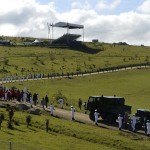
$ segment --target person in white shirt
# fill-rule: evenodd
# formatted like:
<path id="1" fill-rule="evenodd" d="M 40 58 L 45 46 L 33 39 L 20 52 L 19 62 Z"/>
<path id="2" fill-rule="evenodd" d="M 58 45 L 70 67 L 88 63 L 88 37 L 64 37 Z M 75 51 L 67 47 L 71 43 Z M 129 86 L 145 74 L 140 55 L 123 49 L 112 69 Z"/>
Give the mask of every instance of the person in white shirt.
<path id="1" fill-rule="evenodd" d="M 31 108 L 33 108 L 32 104 L 33 106 L 33 100 L 31 92 L 30 95 L 30 102 Z"/>
<path id="2" fill-rule="evenodd" d="M 51 103 L 50 108 L 50 115 L 53 116 L 54 108 L 54 107 Z"/>
<path id="3" fill-rule="evenodd" d="M 121 130 L 122 126 L 122 122 L 123 118 L 121 115 L 122 114 L 119 114 L 118 119 L 119 126 L 119 130 Z"/>
<path id="4" fill-rule="evenodd" d="M 95 119 L 95 124 L 98 125 L 98 119 L 99 113 L 97 112 L 97 108 L 94 113 Z"/>
<path id="5" fill-rule="evenodd" d="M 150 136 L 150 121 L 148 119 L 146 124 L 147 130 L 147 136 Z"/>
<path id="6" fill-rule="evenodd" d="M 72 120 L 75 120 L 74 116 L 75 112 L 75 109 L 72 105 L 71 108 Z"/>
<path id="7" fill-rule="evenodd" d="M 132 131 L 135 131 L 136 119 L 135 114 L 133 114 L 132 118 L 131 116 L 131 121 Z"/>

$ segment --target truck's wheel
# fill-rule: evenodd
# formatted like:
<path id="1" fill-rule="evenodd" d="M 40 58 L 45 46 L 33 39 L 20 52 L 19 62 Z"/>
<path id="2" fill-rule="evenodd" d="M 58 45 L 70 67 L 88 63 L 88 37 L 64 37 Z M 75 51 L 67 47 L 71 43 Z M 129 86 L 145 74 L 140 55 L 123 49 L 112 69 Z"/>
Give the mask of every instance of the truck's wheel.
<path id="1" fill-rule="evenodd" d="M 94 113 L 92 112 L 89 113 L 89 117 L 93 122 L 95 120 L 94 115 Z"/>

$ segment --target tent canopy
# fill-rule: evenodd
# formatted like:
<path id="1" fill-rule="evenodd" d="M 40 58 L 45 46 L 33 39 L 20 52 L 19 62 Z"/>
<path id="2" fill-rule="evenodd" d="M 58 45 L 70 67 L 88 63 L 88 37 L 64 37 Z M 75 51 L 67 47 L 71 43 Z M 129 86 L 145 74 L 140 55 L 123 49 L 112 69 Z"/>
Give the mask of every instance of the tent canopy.
<path id="1" fill-rule="evenodd" d="M 64 22 L 59 22 L 53 25 L 50 26 L 63 28 L 74 29 L 82 29 L 85 27 L 82 25 L 75 24 Z"/>

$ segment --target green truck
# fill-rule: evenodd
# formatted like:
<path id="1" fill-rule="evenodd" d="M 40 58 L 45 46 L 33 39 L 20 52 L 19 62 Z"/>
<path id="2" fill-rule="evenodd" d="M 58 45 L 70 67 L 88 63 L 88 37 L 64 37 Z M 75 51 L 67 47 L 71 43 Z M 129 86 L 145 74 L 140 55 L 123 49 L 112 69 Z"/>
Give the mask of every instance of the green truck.
<path id="1" fill-rule="evenodd" d="M 129 115 L 131 112 L 131 106 L 125 105 L 125 99 L 123 97 L 111 96 L 105 96 L 101 95 L 103 96 L 89 96 L 89 98 L 87 104 L 87 111 L 88 109 L 90 113 L 89 114 L 89 118 L 94 121 L 94 111 L 97 110 L 97 111 L 100 115 L 101 118 L 107 122 L 112 123 L 112 122 L 116 122 L 116 118 L 117 119 L 119 114 L 123 115 L 122 116 L 126 113 L 124 112 L 128 112 Z"/>
<path id="2" fill-rule="evenodd" d="M 146 127 L 147 120 L 150 120 L 150 110 L 148 109 L 137 109 L 137 113 L 136 111 L 135 115 L 138 119 L 136 120 L 138 120 L 136 126 L 137 129 L 142 129 L 143 126 Z"/>

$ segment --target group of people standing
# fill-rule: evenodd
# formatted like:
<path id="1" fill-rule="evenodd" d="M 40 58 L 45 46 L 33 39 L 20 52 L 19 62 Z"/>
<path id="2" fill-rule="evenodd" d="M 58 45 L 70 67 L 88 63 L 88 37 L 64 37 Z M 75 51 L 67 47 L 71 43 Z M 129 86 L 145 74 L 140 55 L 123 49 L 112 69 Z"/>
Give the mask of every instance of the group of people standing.
<path id="1" fill-rule="evenodd" d="M 2 76 L 2 80 L 1 78 L 2 83 L 16 82 L 16 81 L 20 82 L 21 81 L 28 81 L 30 79 L 34 79 L 32 80 L 38 79 L 36 80 L 41 79 L 45 77 L 44 74 L 40 73 L 36 73 L 38 74 L 32 74 L 22 75 L 14 74 L 16 75 L 5 76 L 7 77 Z"/>
<path id="2" fill-rule="evenodd" d="M 127 128 L 127 124 L 129 121 L 129 117 L 127 113 L 126 112 L 123 118 L 120 113 L 118 117 L 119 130 L 120 130 L 122 129 L 123 121 L 125 125 L 125 128 Z M 133 132 L 135 132 L 136 129 L 137 119 L 135 115 L 136 114 L 133 114 L 130 119 L 131 127 Z M 148 119 L 145 124 L 145 133 L 148 135 L 146 136 L 150 136 L 150 122 Z"/>

